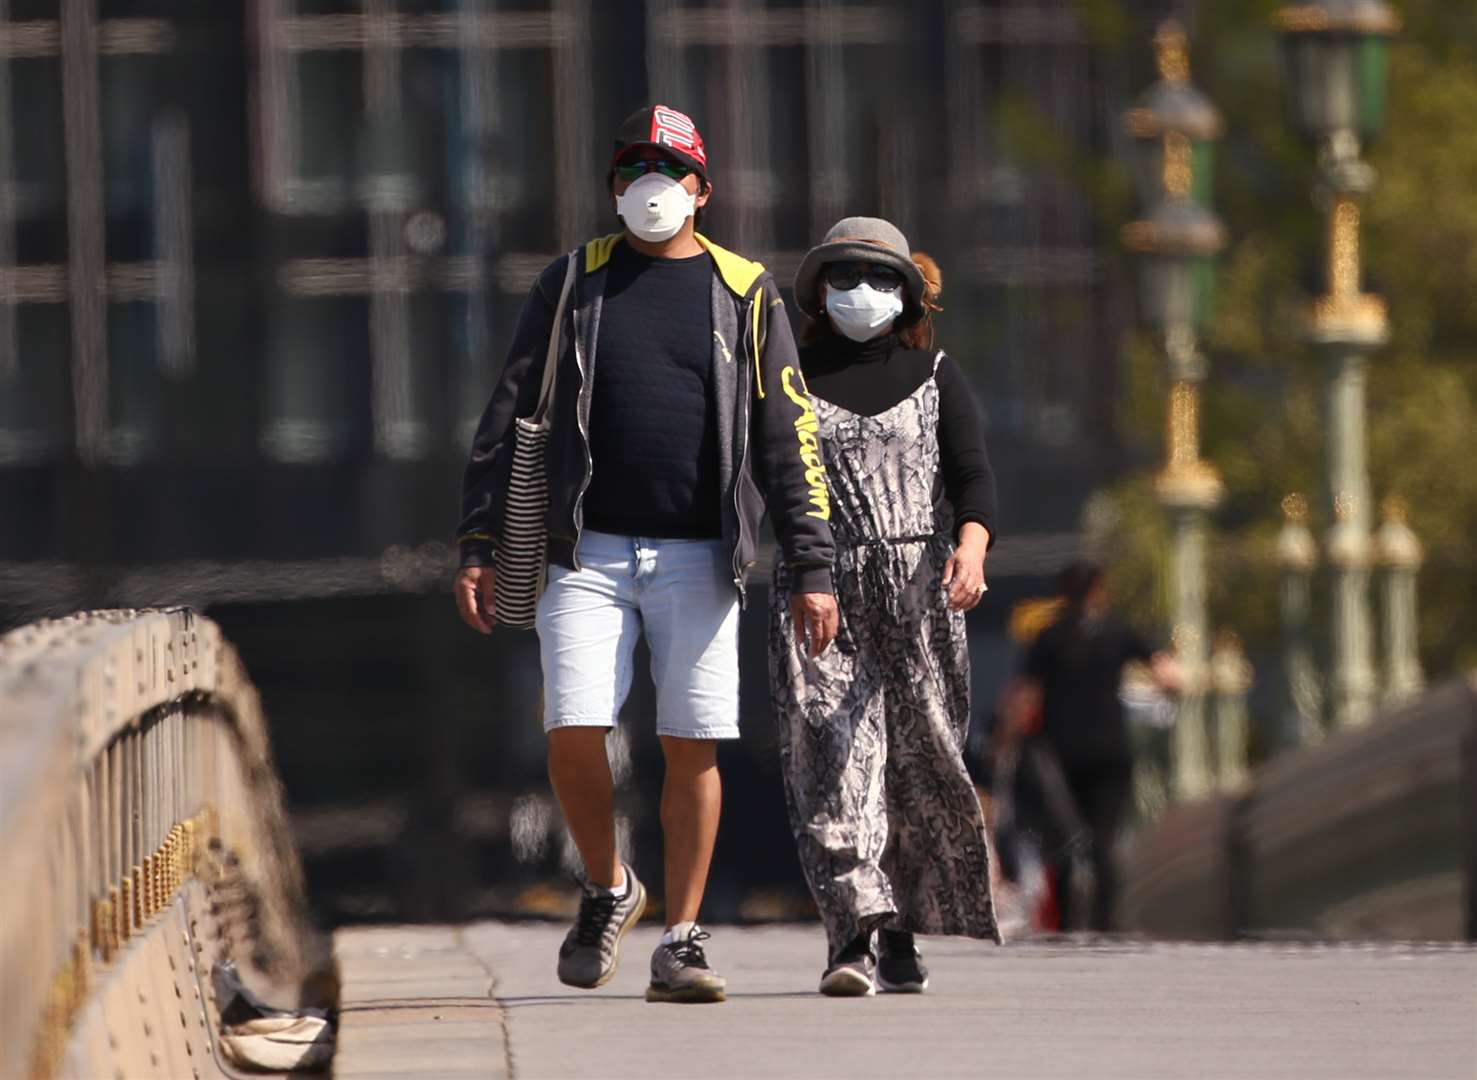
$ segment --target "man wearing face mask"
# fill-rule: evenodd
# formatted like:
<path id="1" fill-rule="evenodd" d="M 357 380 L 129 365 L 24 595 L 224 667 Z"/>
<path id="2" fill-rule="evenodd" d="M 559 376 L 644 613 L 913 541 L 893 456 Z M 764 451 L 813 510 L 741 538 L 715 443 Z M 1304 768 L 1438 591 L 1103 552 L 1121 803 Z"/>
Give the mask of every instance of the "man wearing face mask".
<path id="1" fill-rule="evenodd" d="M 995 493 L 979 405 L 958 367 L 932 341 L 942 277 L 929 257 L 912 253 L 904 233 L 880 218 L 853 217 L 839 221 L 803 259 L 795 280 L 795 301 L 807 318 L 801 361 L 831 482 L 839 629 L 835 646 L 820 658 L 804 658 L 793 647 L 788 598 L 798 579 L 786 561 L 777 562 L 771 609 L 770 670 L 787 802 L 799 857 L 826 929 L 828 955 L 819 990 L 834 997 L 924 991 L 929 983 L 914 934 L 956 934 L 996 939 L 983 815 L 961 755 L 969 720 L 970 676 L 964 616 L 985 594 L 984 561 L 995 531 Z"/>
<path id="2" fill-rule="evenodd" d="M 793 336 L 772 274 L 696 233 L 694 216 L 713 195 L 703 139 L 688 116 L 660 104 L 632 114 L 619 131 L 606 180 L 624 231 L 594 240 L 547 267 L 529 294 L 502 376 L 477 432 L 464 478 L 457 602 L 464 622 L 486 634 L 492 622 L 496 543 L 510 480 L 513 419 L 533 412 L 569 258 L 577 260 L 562 329 L 547 451 L 549 577 L 537 609 L 551 782 L 586 868 L 579 915 L 559 952 L 558 977 L 568 985 L 594 989 L 614 976 L 621 939 L 643 914 L 646 891 L 617 853 L 606 740 L 630 687 L 634 648 L 643 633 L 650 649 L 657 700 L 656 728 L 667 764 L 660 806 L 665 838 L 666 929 L 652 957 L 648 1001 L 724 1001 L 725 983 L 707 962 L 697 921 L 718 824 L 721 799 L 715 740 L 738 737 L 737 627 L 766 506 L 787 562 L 797 569 L 791 614 L 799 648 L 819 657 L 835 634 L 829 492 L 807 399 L 791 390 L 801 384 Z"/>

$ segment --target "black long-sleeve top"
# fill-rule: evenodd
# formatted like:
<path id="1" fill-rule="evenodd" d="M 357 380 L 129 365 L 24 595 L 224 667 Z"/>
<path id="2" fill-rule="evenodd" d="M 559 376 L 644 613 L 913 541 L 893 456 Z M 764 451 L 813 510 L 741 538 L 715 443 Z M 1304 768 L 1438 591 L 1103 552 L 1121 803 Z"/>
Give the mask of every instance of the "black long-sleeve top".
<path id="1" fill-rule="evenodd" d="M 715 264 L 706 250 L 688 258 L 666 259 L 643 255 L 626 244 L 618 244 L 608 264 L 597 341 L 599 364 L 594 380 L 589 432 L 593 471 L 584 499 L 584 524 L 589 529 L 618 535 L 663 538 L 719 538 L 721 531 L 717 419 L 712 401 L 713 324 L 710 301 Z"/>
<path id="2" fill-rule="evenodd" d="M 875 416 L 898 404 L 918 389 L 934 372 L 935 350 L 907 348 L 895 333 L 859 344 L 834 334 L 800 349 L 800 362 L 811 394 L 860 415 Z M 986 449 L 984 415 L 969 382 L 952 359 L 945 353 L 936 372 L 940 408 L 938 432 L 940 467 L 932 495 L 936 507 L 946 502 L 952 511 L 955 533 L 967 522 L 977 522 L 988 530 L 991 547 L 998 537 L 995 522 L 997 506 L 995 478 Z"/>

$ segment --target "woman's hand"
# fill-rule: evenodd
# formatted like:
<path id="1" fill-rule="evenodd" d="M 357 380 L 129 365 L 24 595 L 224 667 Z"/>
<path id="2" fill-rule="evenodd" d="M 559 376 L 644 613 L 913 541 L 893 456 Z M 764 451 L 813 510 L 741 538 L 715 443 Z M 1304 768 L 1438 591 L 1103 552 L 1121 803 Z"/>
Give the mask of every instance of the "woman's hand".
<path id="1" fill-rule="evenodd" d="M 968 611 L 979 603 L 986 589 L 984 577 L 984 563 L 989 541 L 989 532 L 977 522 L 966 522 L 960 530 L 959 544 L 946 564 L 941 584 L 948 589 L 949 607 L 955 611 Z"/>
<path id="2" fill-rule="evenodd" d="M 464 622 L 471 628 L 485 634 L 490 634 L 492 620 L 495 616 L 494 592 L 495 572 L 493 567 L 465 567 L 459 571 L 455 580 L 454 591 L 457 607 Z"/>
<path id="3" fill-rule="evenodd" d="M 827 593 L 812 593 L 793 594 L 791 601 L 792 623 L 798 646 L 812 659 L 817 657 L 834 641 L 839 625 L 839 615 L 834 595 Z"/>

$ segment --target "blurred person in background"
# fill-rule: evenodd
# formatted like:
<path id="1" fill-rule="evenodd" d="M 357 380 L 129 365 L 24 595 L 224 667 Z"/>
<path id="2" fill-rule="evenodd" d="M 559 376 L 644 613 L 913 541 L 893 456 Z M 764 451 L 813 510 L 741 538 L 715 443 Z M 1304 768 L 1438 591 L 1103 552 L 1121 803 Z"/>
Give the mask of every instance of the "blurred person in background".
<path id="1" fill-rule="evenodd" d="M 515 418 L 530 415 L 537 400 L 568 257 L 580 260 L 563 323 L 547 453 L 549 577 L 537 609 L 551 783 L 586 869 L 579 914 L 558 955 L 558 977 L 572 987 L 598 988 L 615 974 L 620 940 L 644 912 L 646 890 L 617 852 L 606 738 L 631 687 L 634 649 L 643 634 L 650 649 L 657 700 L 656 726 L 666 763 L 660 809 L 665 841 L 666 929 L 651 961 L 648 1001 L 723 1001 L 726 981 L 707 962 L 698 920 L 722 805 L 715 742 L 739 737 L 737 624 L 766 504 L 795 583 L 791 619 L 810 656 L 825 650 L 836 630 L 826 480 L 799 433 L 809 406 L 789 395 L 769 392 L 797 362 L 793 336 L 773 278 L 761 265 L 721 248 L 695 231 L 695 215 L 713 195 L 703 139 L 688 116 L 661 105 L 633 113 L 620 127 L 606 180 L 624 231 L 591 242 L 543 270 L 525 304 L 504 369 L 476 434 L 464 479 L 457 603 L 467 625 L 487 634 L 493 621 L 496 542 L 508 492 Z"/>
<path id="2" fill-rule="evenodd" d="M 1088 927 L 1095 932 L 1112 932 L 1119 887 L 1113 849 L 1132 797 L 1133 753 L 1120 690 L 1125 665 L 1138 660 L 1148 665 L 1154 681 L 1166 693 L 1178 690 L 1180 671 L 1171 653 L 1154 651 L 1144 638 L 1114 613 L 1105 574 L 1095 563 L 1081 561 L 1064 568 L 1058 579 L 1059 607 L 1055 620 L 1037 635 L 1026 653 L 1019 676 L 1007 692 L 1002 737 L 1021 748 L 1016 760 L 1030 765 L 1014 769 L 1019 817 L 1041 838 L 1055 896 L 1058 927 L 1070 930 L 1082 914 L 1076 910 L 1076 893 L 1083 892 L 1079 857 L 1084 843 L 1092 880 Z"/>
<path id="3" fill-rule="evenodd" d="M 830 477 L 839 627 L 834 647 L 818 658 L 795 647 L 789 598 L 803 580 L 786 557 L 777 562 L 771 599 L 770 669 L 788 809 L 802 867 L 825 926 L 829 953 L 819 990 L 830 996 L 869 996 L 877 990 L 921 993 L 929 982 L 914 934 L 955 934 L 998 940 L 989 881 L 989 858 L 981 807 L 961 756 L 969 722 L 970 680 L 964 613 L 980 603 L 997 502 L 981 410 L 962 371 L 933 342 L 932 318 L 941 284 L 937 267 L 886 220 L 853 216 L 837 223 L 801 263 L 795 282 L 796 303 L 808 319 L 799 372 L 787 368 L 765 392 L 789 397 L 809 412 L 802 429 L 824 455 Z"/>

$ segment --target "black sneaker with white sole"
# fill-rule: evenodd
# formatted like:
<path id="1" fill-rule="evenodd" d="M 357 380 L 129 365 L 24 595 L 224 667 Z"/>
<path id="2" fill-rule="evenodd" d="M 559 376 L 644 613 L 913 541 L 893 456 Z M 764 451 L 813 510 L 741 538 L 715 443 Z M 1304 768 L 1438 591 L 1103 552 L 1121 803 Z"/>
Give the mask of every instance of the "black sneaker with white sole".
<path id="1" fill-rule="evenodd" d="M 585 989 L 594 989 L 607 983 L 615 974 L 621 938 L 638 922 L 645 910 L 646 891 L 630 867 L 625 865 L 626 887 L 623 895 L 586 883 L 582 883 L 583 894 L 575 924 L 568 933 L 559 951 L 557 974 L 563 984 Z"/>
<path id="2" fill-rule="evenodd" d="M 819 992 L 826 996 L 843 997 L 873 996 L 876 992 L 875 978 L 876 964 L 871 948 L 870 933 L 859 936 L 834 957 L 831 964 L 823 974 L 819 987 Z"/>
<path id="3" fill-rule="evenodd" d="M 883 991 L 894 993 L 923 993 L 928 987 L 928 973 L 921 961 L 921 954 L 916 945 L 914 935 L 909 932 L 883 929 L 879 935 L 879 952 L 877 968 L 877 982 Z"/>

